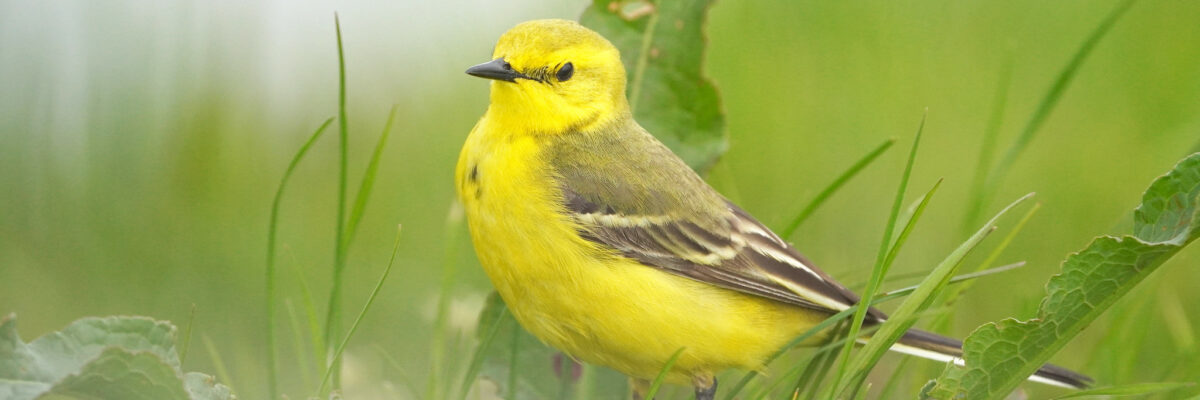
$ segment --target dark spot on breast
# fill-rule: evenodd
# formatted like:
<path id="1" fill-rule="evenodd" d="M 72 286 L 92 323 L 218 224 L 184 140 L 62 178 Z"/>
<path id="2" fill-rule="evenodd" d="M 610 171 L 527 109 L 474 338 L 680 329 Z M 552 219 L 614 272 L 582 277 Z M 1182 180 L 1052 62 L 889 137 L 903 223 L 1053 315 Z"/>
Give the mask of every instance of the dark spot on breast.
<path id="1" fill-rule="evenodd" d="M 472 164 L 470 170 L 468 174 L 468 182 L 469 182 L 475 185 L 474 196 L 477 200 L 481 197 L 482 193 L 482 189 L 480 183 L 478 182 L 479 174 L 479 169 L 478 164 Z"/>

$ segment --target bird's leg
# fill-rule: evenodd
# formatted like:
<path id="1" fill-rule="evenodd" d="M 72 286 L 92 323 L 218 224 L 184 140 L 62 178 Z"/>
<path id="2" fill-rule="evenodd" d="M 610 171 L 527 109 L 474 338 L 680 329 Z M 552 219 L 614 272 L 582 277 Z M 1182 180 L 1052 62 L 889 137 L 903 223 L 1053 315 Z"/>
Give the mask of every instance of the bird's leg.
<path id="1" fill-rule="evenodd" d="M 698 375 L 693 378 L 693 382 L 695 389 L 695 400 L 714 400 L 717 389 L 717 379 L 712 374 L 705 374 L 703 375 Z"/>
<path id="2" fill-rule="evenodd" d="M 645 399 L 644 397 L 649 389 L 650 385 L 650 381 L 645 379 L 632 378 L 629 378 L 630 385 L 632 389 L 632 400 L 652 400 L 654 399 Z"/>

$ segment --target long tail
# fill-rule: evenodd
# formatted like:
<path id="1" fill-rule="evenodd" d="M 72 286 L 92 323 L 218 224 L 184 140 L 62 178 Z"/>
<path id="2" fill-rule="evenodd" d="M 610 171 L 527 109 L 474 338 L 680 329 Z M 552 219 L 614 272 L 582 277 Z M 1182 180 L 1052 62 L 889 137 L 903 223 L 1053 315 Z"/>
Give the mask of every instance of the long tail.
<path id="1" fill-rule="evenodd" d="M 890 349 L 897 352 L 943 362 L 953 362 L 962 366 L 962 342 L 929 332 L 917 330 L 910 330 Z M 1050 364 L 1046 364 L 1029 377 L 1030 381 L 1068 388 L 1079 389 L 1087 388 L 1092 382 L 1091 378 L 1065 368 Z"/>

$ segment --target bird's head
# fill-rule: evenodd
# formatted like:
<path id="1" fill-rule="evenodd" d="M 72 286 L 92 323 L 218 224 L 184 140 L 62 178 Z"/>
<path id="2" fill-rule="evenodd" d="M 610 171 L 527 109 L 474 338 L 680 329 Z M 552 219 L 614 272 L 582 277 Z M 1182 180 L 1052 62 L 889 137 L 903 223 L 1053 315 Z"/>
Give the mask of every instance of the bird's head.
<path id="1" fill-rule="evenodd" d="M 471 75 L 494 80 L 491 86 L 490 117 L 501 121 L 510 129 L 543 134 L 558 134 L 588 128 L 624 114 L 628 108 L 625 92 L 625 73 L 618 50 L 599 34 L 573 21 L 561 20 L 536 20 L 519 24 L 504 34 L 499 40 L 490 61 L 469 68 L 466 72 Z"/>

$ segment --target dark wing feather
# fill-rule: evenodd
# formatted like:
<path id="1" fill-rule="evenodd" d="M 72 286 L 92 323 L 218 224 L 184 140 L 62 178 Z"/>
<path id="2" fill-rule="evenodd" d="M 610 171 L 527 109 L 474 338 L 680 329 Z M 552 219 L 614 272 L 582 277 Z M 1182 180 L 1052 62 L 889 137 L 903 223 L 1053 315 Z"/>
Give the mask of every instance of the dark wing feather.
<path id="1" fill-rule="evenodd" d="M 822 272 L 793 248 L 739 207 L 727 202 L 727 223 L 711 229 L 689 220 L 665 215 L 628 215 L 615 211 L 610 207 L 590 201 L 564 185 L 563 190 L 564 206 L 580 227 L 580 234 L 586 239 L 612 249 L 645 265 L 725 288 L 822 311 L 837 312 L 855 304 L 859 297 Z M 880 320 L 887 318 L 881 311 L 871 308 L 871 319 Z"/>

